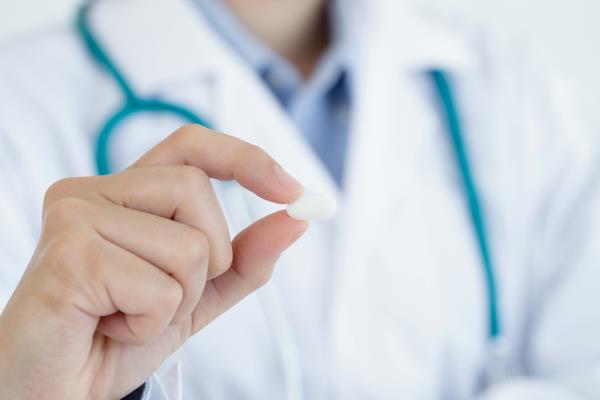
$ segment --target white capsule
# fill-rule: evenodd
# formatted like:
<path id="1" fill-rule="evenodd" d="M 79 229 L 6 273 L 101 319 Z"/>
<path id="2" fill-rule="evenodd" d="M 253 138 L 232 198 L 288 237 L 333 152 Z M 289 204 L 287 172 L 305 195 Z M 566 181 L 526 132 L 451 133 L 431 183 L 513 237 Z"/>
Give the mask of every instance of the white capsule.
<path id="1" fill-rule="evenodd" d="M 295 201 L 287 205 L 287 212 L 290 217 L 299 220 L 322 220 L 331 218 L 335 215 L 337 206 L 335 200 L 330 196 L 323 194 L 303 194 Z"/>

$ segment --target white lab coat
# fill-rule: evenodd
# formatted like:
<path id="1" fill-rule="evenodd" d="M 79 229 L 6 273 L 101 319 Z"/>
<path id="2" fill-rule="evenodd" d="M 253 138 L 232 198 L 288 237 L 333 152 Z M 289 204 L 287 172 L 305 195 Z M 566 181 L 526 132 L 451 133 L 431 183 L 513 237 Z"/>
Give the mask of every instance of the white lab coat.
<path id="1" fill-rule="evenodd" d="M 342 9 L 353 30 L 354 66 L 352 77 L 354 107 L 345 193 L 339 194 L 323 166 L 263 84 L 217 37 L 190 2 L 182 0 L 103 0 L 92 11 L 92 28 L 138 93 L 180 102 L 204 114 L 221 130 L 265 148 L 308 187 L 336 195 L 341 206 L 334 222 L 314 223 L 307 234 L 283 256 L 272 279 L 298 347 L 305 398 L 479 399 L 479 380 L 484 369 L 487 313 L 480 261 L 433 89 L 424 72 L 436 66 L 452 76 L 483 201 L 499 283 L 502 315 L 513 377 L 487 394 L 490 399 L 561 399 L 600 398 L 600 314 L 596 310 L 600 297 L 600 224 L 592 139 L 586 136 L 563 91 L 516 53 L 479 31 L 420 16 L 391 0 L 346 0 Z M 72 29 L 59 29 L 17 39 L 0 47 L 0 298 L 3 305 L 16 286 L 38 239 L 43 194 L 49 185 L 62 177 L 94 174 L 93 141 L 100 124 L 122 101 L 114 83 L 94 65 Z M 186 399 L 283 398 L 281 364 L 272 327 L 258 295 L 252 295 L 191 339 L 184 347 L 184 395 Z M 125 167 L 177 126 L 178 121 L 144 116 L 130 122 L 110 148 L 117 168 Z M 246 199 L 255 218 L 274 208 L 248 194 Z"/>

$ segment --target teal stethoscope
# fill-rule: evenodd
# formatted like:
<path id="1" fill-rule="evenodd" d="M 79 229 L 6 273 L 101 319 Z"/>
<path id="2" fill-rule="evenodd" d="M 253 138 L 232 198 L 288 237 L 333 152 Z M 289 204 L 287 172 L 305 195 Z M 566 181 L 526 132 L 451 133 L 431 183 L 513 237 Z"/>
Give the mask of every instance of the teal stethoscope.
<path id="1" fill-rule="evenodd" d="M 465 200 L 479 250 L 487 296 L 488 316 L 489 367 L 484 378 L 486 384 L 490 384 L 500 379 L 504 368 L 502 361 L 504 351 L 502 341 L 497 286 L 486 233 L 485 223 L 481 208 L 479 195 L 473 177 L 469 160 L 464 143 L 462 129 L 449 80 L 445 73 L 439 70 L 433 70 L 428 72 L 436 90 L 440 107 L 452 147 L 454 158 L 461 177 Z M 91 4 L 87 3 L 79 9 L 76 21 L 76 27 L 91 56 L 113 79 L 123 93 L 124 103 L 109 117 L 101 128 L 97 137 L 95 148 L 95 158 L 98 175 L 111 173 L 109 154 L 109 145 L 119 125 L 135 114 L 146 113 L 166 114 L 178 117 L 186 122 L 199 124 L 212 129 L 212 125 L 197 113 L 182 105 L 153 98 L 140 97 L 135 93 L 125 78 L 93 35 L 88 22 L 88 14 Z"/>

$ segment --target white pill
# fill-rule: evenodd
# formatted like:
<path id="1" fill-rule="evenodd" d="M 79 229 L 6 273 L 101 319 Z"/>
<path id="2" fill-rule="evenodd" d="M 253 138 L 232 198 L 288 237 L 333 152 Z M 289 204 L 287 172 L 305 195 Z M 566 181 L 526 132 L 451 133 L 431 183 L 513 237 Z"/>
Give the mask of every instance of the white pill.
<path id="1" fill-rule="evenodd" d="M 322 220 L 331 218 L 335 215 L 337 206 L 335 200 L 330 196 L 323 194 L 308 194 L 304 193 L 295 201 L 287 205 L 287 212 L 290 217 L 299 220 Z"/>

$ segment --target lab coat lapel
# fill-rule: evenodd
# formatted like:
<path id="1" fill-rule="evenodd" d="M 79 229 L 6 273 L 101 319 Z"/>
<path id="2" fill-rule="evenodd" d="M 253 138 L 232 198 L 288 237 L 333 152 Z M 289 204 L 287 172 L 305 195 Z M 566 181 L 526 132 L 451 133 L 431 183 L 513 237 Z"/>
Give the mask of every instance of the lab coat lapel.
<path id="1" fill-rule="evenodd" d="M 222 62 L 223 48 L 207 21 L 191 1 L 181 0 L 107 0 L 92 2 L 90 17 L 90 26 L 96 38 L 105 47 L 110 58 L 121 72 L 138 95 L 151 95 L 183 82 L 197 81 L 213 74 Z"/>
<path id="2" fill-rule="evenodd" d="M 419 181 L 433 152 L 445 147 L 439 143 L 446 140 L 439 116 L 427 71 L 434 68 L 457 72 L 469 63 L 462 50 L 442 32 L 432 32 L 416 17 L 404 12 L 397 2 L 375 1 L 368 7 L 362 2 L 355 1 L 355 10 L 362 10 L 355 26 L 363 28 L 353 36 L 359 44 L 354 82 L 355 90 L 353 133 L 348 159 L 346 211 L 336 261 L 336 281 L 332 327 L 332 343 L 341 398 L 361 398 L 361 387 L 365 398 L 375 386 L 381 397 L 390 398 L 400 393 L 429 397 L 426 387 L 433 388 L 439 371 L 430 367 L 441 363 L 445 319 L 443 303 L 444 295 L 438 271 L 439 261 L 433 255 L 435 245 L 430 236 L 431 217 L 426 202 L 436 202 L 430 196 L 438 194 Z M 381 31 L 380 26 L 395 27 L 395 32 Z M 391 18 L 394 22 L 381 22 Z"/>
<path id="3" fill-rule="evenodd" d="M 374 61 L 370 71 L 364 70 L 357 78 L 357 112 L 351 149 L 346 204 L 346 217 L 339 232 L 342 237 L 337 255 L 335 300 L 332 324 L 334 356 L 339 367 L 341 398 L 360 398 L 343 390 L 348 387 L 359 390 L 356 385 L 348 386 L 347 379 L 364 384 L 365 397 L 374 386 L 387 398 L 398 393 L 419 394 L 434 378 L 436 372 L 425 367 L 439 364 L 432 360 L 442 353 L 432 346 L 442 342 L 433 338 L 442 334 L 437 275 L 432 270 L 434 263 L 431 259 L 427 233 L 423 229 L 423 210 L 417 198 L 420 194 L 416 171 L 420 161 L 434 139 L 433 118 L 422 104 L 418 104 L 417 86 L 410 77 L 403 77 L 396 71 L 385 70 L 385 60 Z"/>

